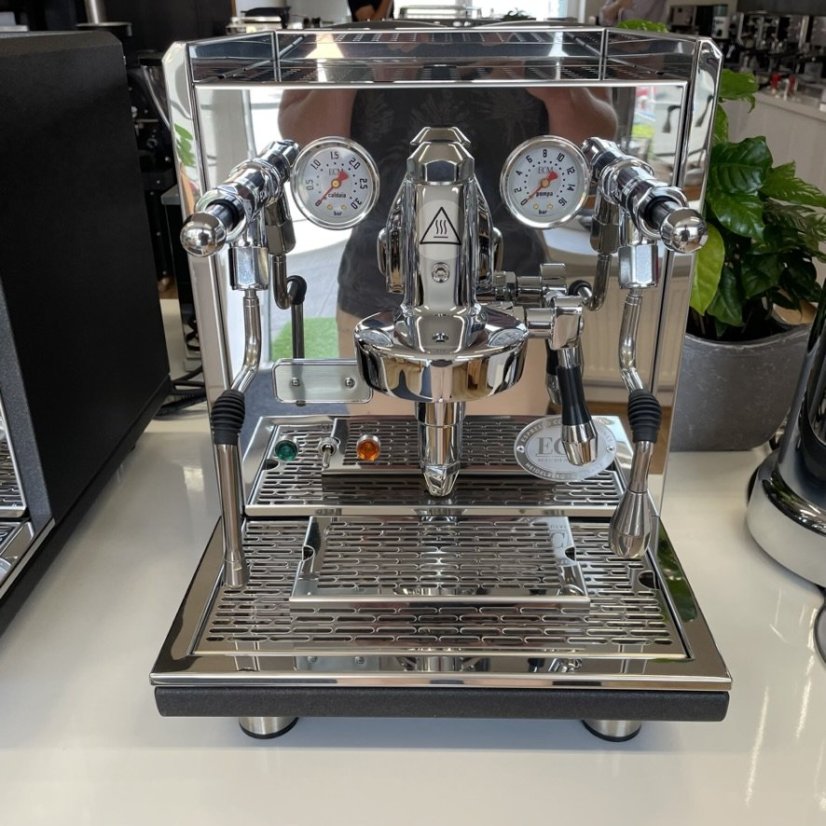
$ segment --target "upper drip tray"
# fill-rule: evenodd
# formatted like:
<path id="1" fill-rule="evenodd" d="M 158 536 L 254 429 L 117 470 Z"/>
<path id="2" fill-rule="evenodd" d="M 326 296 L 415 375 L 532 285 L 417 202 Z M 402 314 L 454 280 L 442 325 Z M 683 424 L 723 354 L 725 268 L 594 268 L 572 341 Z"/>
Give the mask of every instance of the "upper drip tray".
<path id="1" fill-rule="evenodd" d="M 514 457 L 514 443 L 521 430 L 535 420 L 531 417 L 466 417 L 462 441 L 462 468 L 453 491 L 447 497 L 435 497 L 428 493 L 419 465 L 417 422 L 410 417 L 348 417 L 306 416 L 261 418 L 245 458 L 245 477 L 252 480 L 245 510 L 247 517 L 348 515 L 375 516 L 380 513 L 406 516 L 483 515 L 515 511 L 522 516 L 564 515 L 574 512 L 579 516 L 604 518 L 614 513 L 622 494 L 622 484 L 615 464 L 586 477 L 557 483 L 534 477 L 520 467 Z M 380 455 L 371 463 L 359 462 L 355 451 L 359 439 L 366 435 L 374 437 L 381 446 Z M 630 453 L 621 423 L 614 417 L 596 417 L 596 421 L 610 429 L 616 441 L 618 453 Z M 324 468 L 322 446 L 332 439 L 337 447 Z M 286 443 L 293 458 L 284 461 L 281 449 Z"/>
<path id="2" fill-rule="evenodd" d="M 368 606 L 401 607 L 417 605 L 524 605 L 537 608 L 587 610 L 589 601 L 567 518 L 446 517 L 343 520 L 331 516 L 310 519 L 290 603 L 300 607 L 349 607 Z"/>
<path id="3" fill-rule="evenodd" d="M 330 435 L 338 448 L 323 471 L 325 475 L 346 474 L 416 474 L 420 472 L 419 440 L 416 421 L 410 417 L 392 417 L 351 416 L 334 418 Z M 468 416 L 463 422 L 462 445 L 462 474 L 481 475 L 521 475 L 523 471 L 514 459 L 514 446 L 521 431 L 532 418 L 516 417 Z M 357 454 L 357 445 L 363 437 L 373 437 L 381 446 L 381 453 L 371 462 L 360 461 Z"/>

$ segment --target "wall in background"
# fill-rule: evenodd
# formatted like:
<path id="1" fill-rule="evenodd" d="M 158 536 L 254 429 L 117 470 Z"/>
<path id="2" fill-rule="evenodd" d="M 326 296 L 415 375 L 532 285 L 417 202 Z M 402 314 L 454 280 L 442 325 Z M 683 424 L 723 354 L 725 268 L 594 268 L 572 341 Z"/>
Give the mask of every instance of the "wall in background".
<path id="1" fill-rule="evenodd" d="M 793 14 L 791 13 L 826 15 L 826 3 L 822 0 L 739 0 L 738 11 L 760 11 L 781 12 L 785 14 Z"/>

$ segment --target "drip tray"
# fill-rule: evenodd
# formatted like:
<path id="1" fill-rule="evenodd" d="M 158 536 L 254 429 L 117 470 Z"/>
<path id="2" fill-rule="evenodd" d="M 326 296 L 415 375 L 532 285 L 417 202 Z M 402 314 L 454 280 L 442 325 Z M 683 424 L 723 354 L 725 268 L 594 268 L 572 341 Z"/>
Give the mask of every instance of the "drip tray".
<path id="1" fill-rule="evenodd" d="M 567 517 L 523 518 L 493 517 L 407 517 L 347 520 L 331 517 L 310 518 L 290 604 L 307 608 L 374 606 L 389 607 L 456 605 L 521 605 L 545 609 L 562 608 L 586 611 L 590 604 Z"/>

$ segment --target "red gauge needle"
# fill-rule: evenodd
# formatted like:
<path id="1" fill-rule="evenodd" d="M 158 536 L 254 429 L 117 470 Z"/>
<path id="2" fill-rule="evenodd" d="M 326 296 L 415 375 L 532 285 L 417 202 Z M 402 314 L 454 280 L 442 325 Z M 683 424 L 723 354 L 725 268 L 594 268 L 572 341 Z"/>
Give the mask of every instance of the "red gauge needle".
<path id="1" fill-rule="evenodd" d="M 335 189 L 339 188 L 342 183 L 349 178 L 349 175 L 342 169 L 332 181 L 330 186 L 324 194 L 315 202 L 315 206 L 319 206 L 327 196 Z"/>
<path id="2" fill-rule="evenodd" d="M 545 178 L 541 179 L 538 186 L 528 197 L 528 199 L 532 198 L 535 195 L 541 190 L 548 187 L 552 181 L 556 180 L 558 176 L 555 172 L 551 171 Z"/>

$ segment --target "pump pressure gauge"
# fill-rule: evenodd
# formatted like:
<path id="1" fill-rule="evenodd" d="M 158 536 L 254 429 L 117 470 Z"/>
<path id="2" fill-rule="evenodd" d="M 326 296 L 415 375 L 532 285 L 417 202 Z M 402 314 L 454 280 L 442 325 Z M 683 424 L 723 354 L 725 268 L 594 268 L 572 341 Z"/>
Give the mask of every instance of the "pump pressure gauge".
<path id="1" fill-rule="evenodd" d="M 521 222 L 531 227 L 546 228 L 567 221 L 577 213 L 587 197 L 591 172 L 586 160 L 578 148 L 568 140 L 553 136 L 542 136 L 525 141 L 513 151 L 504 164 L 500 179 L 500 191 L 507 208 Z"/>
<path id="2" fill-rule="evenodd" d="M 327 137 L 307 144 L 296 159 L 291 176 L 293 194 L 300 211 L 311 221 L 320 226 L 332 229 L 345 229 L 355 225 L 365 218 L 375 204 L 379 193 L 379 175 L 374 161 L 363 147 L 351 140 L 337 137 Z"/>

